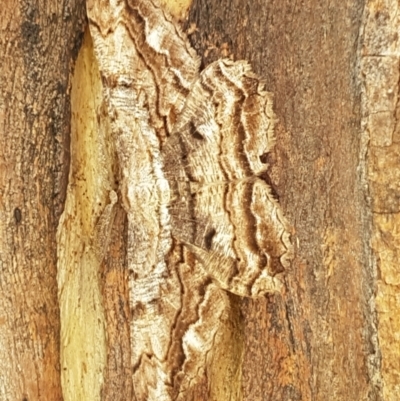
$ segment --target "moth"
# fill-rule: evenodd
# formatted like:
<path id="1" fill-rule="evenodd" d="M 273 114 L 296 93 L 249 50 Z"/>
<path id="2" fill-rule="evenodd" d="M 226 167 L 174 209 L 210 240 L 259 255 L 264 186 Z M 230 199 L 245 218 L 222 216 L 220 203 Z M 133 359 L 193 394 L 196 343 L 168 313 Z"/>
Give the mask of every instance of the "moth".
<path id="1" fill-rule="evenodd" d="M 107 108 L 121 176 L 118 194 L 128 217 L 129 232 L 127 256 L 130 281 L 132 371 L 136 400 L 185 400 L 200 373 L 207 369 L 228 301 L 224 290 L 243 296 L 257 297 L 283 289 L 281 275 L 289 260 L 291 248 L 288 229 L 280 207 L 263 177 L 268 167 L 263 160 L 274 144 L 272 97 L 245 61 L 218 60 L 201 71 L 199 59 L 180 28 L 154 0 L 88 0 L 89 23 L 104 88 L 104 98 Z"/>

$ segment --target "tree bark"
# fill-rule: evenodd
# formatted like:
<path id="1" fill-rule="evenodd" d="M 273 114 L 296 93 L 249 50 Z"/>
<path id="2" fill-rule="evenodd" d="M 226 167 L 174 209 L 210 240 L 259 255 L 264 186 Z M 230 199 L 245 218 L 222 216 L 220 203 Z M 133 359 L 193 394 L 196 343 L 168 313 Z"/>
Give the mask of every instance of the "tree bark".
<path id="1" fill-rule="evenodd" d="M 232 296 L 231 334 L 225 346 L 228 353 L 244 355 L 240 382 L 227 384 L 241 388 L 242 400 L 398 400 L 399 384 L 398 338 L 400 331 L 399 309 L 398 228 L 399 204 L 398 117 L 400 40 L 398 34 L 398 6 L 394 1 L 334 2 L 311 0 L 300 3 L 291 1 L 194 0 L 185 26 L 194 47 L 202 57 L 203 68 L 218 57 L 249 60 L 256 73 L 265 79 L 267 90 L 274 92 L 277 146 L 269 157 L 271 184 L 291 226 L 297 255 L 286 273 L 286 293 L 256 301 Z M 107 120 L 102 120 L 101 85 L 89 37 L 81 49 L 72 87 L 72 115 L 70 111 L 70 73 L 80 46 L 84 15 L 83 1 L 50 5 L 42 1 L 14 3 L 8 0 L 2 6 L 1 72 L 4 78 L 0 84 L 0 228 L 0 400 L 134 400 L 130 364 L 128 291 L 124 257 L 126 250 L 126 220 L 122 209 L 117 210 L 106 257 L 100 264 L 93 249 L 95 226 L 108 200 L 108 190 L 116 185 L 112 151 L 107 144 Z M 211 400 L 210 385 L 224 387 L 226 383 L 204 376 L 193 394 L 193 400 Z M 58 250 L 55 237 L 59 218 L 65 207 L 58 233 Z M 97 187 L 99 177 L 111 187 Z M 225 375 L 212 371 L 219 379 Z M 72 152 L 69 172 L 69 148 Z"/>
<path id="2" fill-rule="evenodd" d="M 1 33 L 0 134 L 0 191 L 1 195 L 0 254 L 0 399 L 5 401 L 12 400 L 61 400 L 59 349 L 60 345 L 59 334 L 60 325 L 57 295 L 56 268 L 56 229 L 65 199 L 68 169 L 70 120 L 69 79 L 72 63 L 80 47 L 81 30 L 84 19 L 84 3 L 80 1 L 50 3 L 38 0 L 34 1 L 3 1 L 0 14 Z"/>
<path id="3" fill-rule="evenodd" d="M 333 3 L 316 1 L 301 2 L 251 2 L 230 1 L 214 3 L 197 0 L 191 9 L 189 24 L 194 22 L 197 30 L 191 37 L 205 64 L 222 55 L 249 59 L 256 72 L 266 78 L 267 88 L 275 94 L 275 109 L 279 122 L 276 128 L 277 146 L 271 162 L 272 183 L 294 229 L 293 238 L 296 245 L 296 257 L 287 276 L 287 294 L 283 299 L 271 297 L 266 301 L 244 300 L 242 306 L 245 322 L 245 359 L 243 367 L 244 400 L 352 399 L 363 400 L 381 399 L 379 366 L 380 354 L 376 338 L 376 313 L 372 299 L 375 288 L 375 269 L 369 245 L 371 234 L 371 211 L 366 200 L 365 154 L 361 107 L 361 77 L 358 73 L 363 26 L 363 3 L 346 1 Z"/>

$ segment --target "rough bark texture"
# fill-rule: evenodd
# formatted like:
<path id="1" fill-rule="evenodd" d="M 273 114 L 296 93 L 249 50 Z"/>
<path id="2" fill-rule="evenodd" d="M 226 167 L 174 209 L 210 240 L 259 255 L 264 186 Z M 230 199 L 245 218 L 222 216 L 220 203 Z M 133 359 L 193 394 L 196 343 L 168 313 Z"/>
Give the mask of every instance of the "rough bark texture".
<path id="1" fill-rule="evenodd" d="M 130 337 L 129 326 L 129 305 L 128 282 L 128 272 L 126 268 L 126 242 L 127 234 L 126 230 L 127 226 L 126 215 L 122 208 L 118 208 L 113 227 L 112 227 L 109 257 L 104 259 L 102 266 L 103 269 L 101 277 L 107 336 L 107 358 L 106 367 L 104 373 L 104 384 L 102 395 L 102 401 L 124 401 L 133 399 L 133 392 L 131 366 Z"/>
<path id="2" fill-rule="evenodd" d="M 2 2 L 0 13 L 0 66 L 2 78 L 0 84 L 0 323 L 0 397 L 1 401 L 16 400 L 61 400 L 59 352 L 59 313 L 57 299 L 56 270 L 56 230 L 59 217 L 62 211 L 67 183 L 70 116 L 69 99 L 69 78 L 72 62 L 79 48 L 82 24 L 84 20 L 84 1 L 58 2 L 12 0 Z"/>
<path id="3" fill-rule="evenodd" d="M 377 341 L 373 338 L 375 321 L 372 298 L 374 273 L 369 251 L 370 213 L 364 198 L 360 169 L 361 141 L 360 87 L 358 81 L 358 40 L 362 22 L 363 2 L 341 2 L 315 1 L 299 2 L 286 1 L 272 2 L 257 1 L 250 3 L 235 1 L 211 2 L 199 0 L 192 6 L 188 25 L 195 23 L 196 30 L 191 37 L 205 64 L 222 55 L 248 59 L 258 73 L 266 79 L 268 89 L 275 93 L 275 109 L 279 122 L 276 129 L 277 147 L 271 170 L 273 184 L 291 224 L 295 227 L 294 240 L 297 245 L 297 257 L 287 275 L 287 296 L 283 300 L 270 298 L 266 301 L 243 301 L 243 308 L 246 324 L 246 343 L 243 384 L 245 400 L 325 400 L 380 400 Z"/>
<path id="4" fill-rule="evenodd" d="M 400 190 L 399 186 L 400 168 L 399 160 L 400 148 L 400 127 L 399 123 L 400 111 L 400 87 L 400 39 L 399 35 L 400 17 L 400 5 L 397 1 L 387 0 L 383 1 L 369 0 L 364 15 L 364 30 L 361 51 L 361 73 L 364 78 L 362 89 L 363 139 L 366 158 L 366 169 L 369 186 L 369 199 L 373 217 L 373 229 L 372 244 L 377 260 L 376 289 L 376 305 L 378 320 L 378 338 L 382 357 L 382 370 L 383 394 L 385 401 L 395 401 L 400 397 L 400 363 L 399 354 L 400 322 L 399 314 L 400 302 L 399 294 L 400 286 L 399 248 L 400 244 L 399 230 L 400 218 Z"/>
<path id="5" fill-rule="evenodd" d="M 278 141 L 271 159 L 272 184 L 292 227 L 298 256 L 286 274 L 287 286 L 285 297 L 269 297 L 258 302 L 232 296 L 239 336 L 228 340 L 225 348 L 241 354 L 243 336 L 245 344 L 242 386 L 245 401 L 284 400 L 397 400 L 399 392 L 399 284 L 399 161 L 399 7 L 395 0 L 343 1 L 282 1 L 195 0 L 186 26 L 196 49 L 203 58 L 203 66 L 222 56 L 249 60 L 257 73 L 266 78 L 267 88 L 275 94 L 276 134 Z M 82 2 L 4 1 L 0 10 L 1 42 L 0 127 L 0 401 L 62 400 L 60 381 L 60 321 L 57 300 L 55 231 L 64 202 L 67 180 L 70 121 L 69 104 L 69 77 L 71 62 L 77 52 L 84 12 Z M 58 273 L 62 315 L 74 324 L 101 334 L 102 343 L 94 336 L 78 342 L 83 348 L 76 347 L 69 331 L 63 333 L 62 348 L 67 357 L 61 359 L 65 400 L 129 400 L 132 396 L 129 335 L 126 318 L 127 304 L 126 272 L 123 266 L 126 217 L 118 211 L 107 256 L 101 265 L 92 254 L 81 263 L 82 255 L 91 251 L 93 227 L 106 202 L 108 188 L 96 188 L 97 172 L 109 174 L 111 188 L 115 183 L 101 161 L 89 160 L 97 150 L 96 128 L 96 113 L 102 113 L 89 87 L 101 83 L 84 83 L 97 73 L 83 71 L 93 68 L 93 53 L 84 55 L 78 85 L 73 124 L 93 124 L 95 133 L 76 141 L 78 168 L 75 172 L 72 203 L 63 231 L 76 233 L 73 244 L 59 233 L 59 267 L 67 260 L 73 261 Z M 205 377 L 192 399 L 209 400 L 209 384 Z M 376 268 L 369 246 L 370 239 L 377 259 Z M 90 297 L 104 300 L 100 309 Z M 241 302 L 244 330 L 237 308 Z M 212 372 L 214 377 L 225 377 L 219 372 Z M 216 385 L 229 385 L 221 379 Z"/>

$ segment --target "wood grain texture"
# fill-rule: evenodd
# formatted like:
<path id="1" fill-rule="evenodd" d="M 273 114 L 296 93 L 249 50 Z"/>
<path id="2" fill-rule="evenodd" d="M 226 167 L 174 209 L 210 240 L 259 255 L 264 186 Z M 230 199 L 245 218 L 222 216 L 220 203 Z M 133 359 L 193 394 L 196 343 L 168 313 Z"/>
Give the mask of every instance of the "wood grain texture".
<path id="1" fill-rule="evenodd" d="M 88 1 L 88 14 L 95 51 L 100 68 L 121 176 L 119 196 L 128 217 L 128 241 L 127 260 L 130 277 L 131 339 L 134 392 L 138 400 L 189 400 L 200 377 L 207 371 L 216 349 L 223 340 L 224 326 L 232 311 L 226 290 L 241 296 L 259 296 L 282 290 L 282 275 L 291 253 L 288 230 L 280 208 L 264 179 L 267 167 L 263 160 L 274 144 L 272 99 L 246 62 L 218 61 L 200 73 L 198 58 L 180 29 L 155 2 L 126 0 L 111 4 L 107 1 Z"/>

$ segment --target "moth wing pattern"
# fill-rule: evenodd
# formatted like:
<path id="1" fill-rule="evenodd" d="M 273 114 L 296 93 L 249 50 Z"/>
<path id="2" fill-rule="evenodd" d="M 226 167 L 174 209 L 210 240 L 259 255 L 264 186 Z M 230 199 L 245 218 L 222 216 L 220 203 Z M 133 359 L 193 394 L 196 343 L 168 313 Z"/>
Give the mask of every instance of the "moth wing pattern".
<path id="1" fill-rule="evenodd" d="M 219 358 L 230 361 L 223 345 L 237 310 L 231 308 L 231 295 L 221 288 L 242 296 L 259 296 L 282 288 L 280 277 L 290 254 L 289 232 L 280 208 L 265 180 L 267 165 L 263 156 L 271 150 L 275 142 L 273 132 L 275 118 L 272 109 L 272 97 L 245 61 L 218 60 L 199 73 L 200 61 L 181 29 L 156 0 L 88 0 L 87 5 L 89 23 L 102 80 L 104 101 L 107 106 L 111 135 L 118 160 L 118 190 L 110 195 L 110 203 L 97 224 L 102 235 L 94 241 L 101 260 L 109 236 L 114 204 L 119 201 L 126 211 L 128 224 L 126 263 L 129 274 L 130 331 L 132 378 L 135 396 L 138 401 L 177 401 L 190 399 L 190 394 L 202 377 L 210 374 L 209 367 Z"/>
<path id="2" fill-rule="evenodd" d="M 273 133 L 275 118 L 272 108 L 272 95 L 264 90 L 263 85 L 245 61 L 219 60 L 207 67 L 193 86 L 172 132 L 163 147 L 164 169 L 171 188 L 170 214 L 172 234 L 193 253 L 210 276 L 223 288 L 241 296 L 259 296 L 282 289 L 282 284 L 279 275 L 287 264 L 290 253 L 289 231 L 279 205 L 272 195 L 270 187 L 262 178 L 268 166 L 262 162 L 262 156 L 271 150 L 275 141 Z"/>

